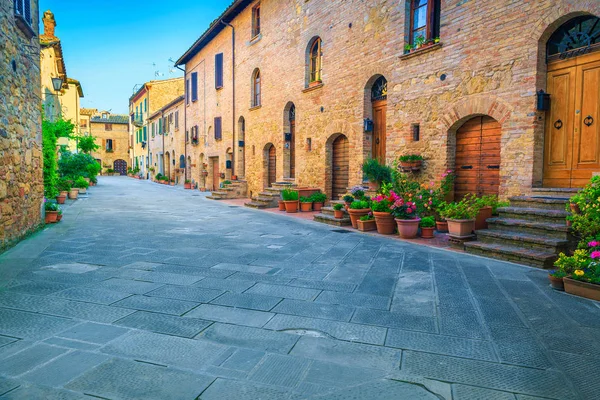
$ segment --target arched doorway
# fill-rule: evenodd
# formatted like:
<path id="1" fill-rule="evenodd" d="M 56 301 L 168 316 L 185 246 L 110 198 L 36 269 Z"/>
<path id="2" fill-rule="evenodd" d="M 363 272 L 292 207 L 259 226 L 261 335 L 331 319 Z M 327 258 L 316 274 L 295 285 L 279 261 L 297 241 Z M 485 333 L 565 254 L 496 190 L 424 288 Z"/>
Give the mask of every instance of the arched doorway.
<path id="1" fill-rule="evenodd" d="M 344 135 L 340 135 L 332 142 L 331 153 L 331 200 L 338 200 L 340 196 L 346 193 L 349 182 L 349 143 L 348 138 Z"/>
<path id="2" fill-rule="evenodd" d="M 265 168 L 265 179 L 266 187 L 271 187 L 272 184 L 276 182 L 277 177 L 276 166 L 277 161 L 276 158 L 276 147 L 270 143 L 265 146 L 264 156 L 265 160 L 264 166 Z"/>
<path id="3" fill-rule="evenodd" d="M 238 163 L 236 163 L 236 169 L 237 175 L 241 178 L 245 177 L 245 128 L 246 128 L 245 124 L 245 120 L 243 116 L 240 116 L 238 123 L 238 153 L 239 151 Z"/>
<path id="4" fill-rule="evenodd" d="M 231 148 L 227 148 L 226 151 L 226 178 L 228 179 L 232 179 L 233 163 L 233 151 Z"/>
<path id="5" fill-rule="evenodd" d="M 584 186 L 589 180 L 594 172 L 600 172 L 600 18 L 589 15 L 573 18 L 559 27 L 548 40 L 546 49 L 547 71 L 547 83 L 546 92 L 550 94 L 550 109 L 546 111 L 544 142 L 544 162 L 543 187 L 558 187 L 575 188 Z"/>
<path id="6" fill-rule="evenodd" d="M 284 158 L 284 176 L 293 179 L 295 178 L 295 172 L 296 168 L 295 157 L 296 117 L 296 109 L 294 103 L 288 102 L 284 110 L 284 152 L 283 150 Z"/>
<path id="7" fill-rule="evenodd" d="M 387 99 L 387 81 L 385 77 L 381 76 L 376 79 L 371 88 L 370 95 L 372 110 L 373 131 L 372 134 L 372 148 L 371 150 L 372 158 L 377 159 L 381 164 L 385 164 L 386 152 L 386 121 Z"/>
<path id="8" fill-rule="evenodd" d="M 127 173 L 127 162 L 121 159 L 120 159 L 113 161 L 113 170 L 121 175 L 126 175 Z"/>
<path id="9" fill-rule="evenodd" d="M 488 116 L 476 116 L 466 121 L 456 132 L 455 179 L 454 189 L 455 193 L 455 200 L 460 200 L 467 194 L 471 193 L 478 196 L 499 194 L 501 149 L 501 125 L 494 119 Z"/>

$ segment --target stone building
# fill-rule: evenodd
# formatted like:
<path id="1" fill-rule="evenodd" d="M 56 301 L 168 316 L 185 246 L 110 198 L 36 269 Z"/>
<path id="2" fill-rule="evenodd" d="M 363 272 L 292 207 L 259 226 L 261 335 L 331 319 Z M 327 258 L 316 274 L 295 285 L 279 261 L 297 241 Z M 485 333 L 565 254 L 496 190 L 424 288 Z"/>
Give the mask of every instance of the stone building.
<path id="1" fill-rule="evenodd" d="M 599 31 L 600 2 L 596 0 L 537 0 L 528 2 L 435 0 L 402 1 L 236 0 L 179 59 L 176 65 L 185 65 L 186 95 L 186 130 L 198 132 L 198 145 L 188 145 L 188 154 L 197 166 L 208 163 L 210 188 L 218 177 L 215 170 L 245 178 L 252 194 L 279 180 L 294 180 L 298 185 L 319 187 L 335 198 L 348 187 L 363 181 L 361 166 L 366 157 L 374 157 L 391 164 L 402 154 L 422 154 L 426 160 L 419 176 L 424 181 L 438 178 L 448 168 L 457 170 L 456 193 L 499 193 L 501 197 L 530 192 L 533 187 L 579 187 L 600 168 L 600 112 L 598 107 L 600 70 Z M 550 94 L 549 110 L 537 102 L 540 89 Z M 190 167 L 187 175 L 199 180 L 200 167 Z"/>
<path id="2" fill-rule="evenodd" d="M 97 150 L 92 152 L 92 156 L 101 164 L 103 173 L 110 169 L 123 175 L 127 174 L 129 155 L 129 117 L 125 115 L 112 114 L 106 111 L 102 111 L 90 117 L 89 124 L 89 132 L 96 140 L 96 144 L 101 147 Z"/>
<path id="3" fill-rule="evenodd" d="M 26 235 L 39 227 L 42 222 L 42 215 L 44 194 L 42 170 L 42 145 L 40 100 L 41 94 L 40 71 L 40 45 L 37 37 L 39 29 L 38 23 L 39 13 L 38 0 L 26 1 L 0 1 L 0 29 L 1 33 L 0 49 L 2 61 L 0 65 L 0 140 L 0 251 L 5 250 Z"/>
<path id="4" fill-rule="evenodd" d="M 185 171 L 186 159 L 185 148 L 186 140 L 184 128 L 184 96 L 179 96 L 148 117 L 148 124 L 150 133 L 149 142 L 149 161 L 153 178 L 158 173 L 167 176 L 171 180 L 179 184 L 183 184 L 185 179 Z"/>
<path id="5" fill-rule="evenodd" d="M 139 167 L 142 174 L 146 177 L 148 176 L 149 159 L 148 134 L 149 129 L 148 122 L 148 117 L 153 114 L 175 98 L 182 95 L 184 91 L 183 82 L 183 78 L 173 78 L 171 79 L 150 81 L 141 85 L 134 90 L 134 94 L 130 97 L 129 102 L 130 124 L 129 129 L 131 150 L 129 155 L 132 168 Z"/>
<path id="6" fill-rule="evenodd" d="M 45 11 L 42 19 L 44 31 L 39 38 L 41 46 L 40 64 L 41 72 L 42 102 L 44 106 L 45 117 L 51 121 L 59 117 L 74 123 L 76 127 L 75 134 L 79 134 L 78 127 L 80 104 L 80 98 L 84 97 L 81 83 L 75 79 L 67 77 L 61 41 L 56 35 L 55 30 L 57 25 L 54 15 L 51 11 Z M 64 146 L 73 152 L 77 152 L 75 139 L 60 138 L 58 144 Z M 61 88 L 57 91 L 54 86 L 56 77 L 62 82 Z"/>

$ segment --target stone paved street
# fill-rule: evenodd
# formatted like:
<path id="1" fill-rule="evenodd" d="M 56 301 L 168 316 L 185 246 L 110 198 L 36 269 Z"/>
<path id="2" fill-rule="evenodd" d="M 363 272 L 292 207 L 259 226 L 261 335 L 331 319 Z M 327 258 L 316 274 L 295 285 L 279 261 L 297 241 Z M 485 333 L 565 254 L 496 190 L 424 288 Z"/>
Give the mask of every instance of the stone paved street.
<path id="1" fill-rule="evenodd" d="M 373 399 L 473 400 L 600 399 L 600 380 L 595 378 L 600 365 L 600 304 L 550 290 L 544 271 L 342 230 L 320 224 L 206 200 L 203 193 L 119 177 L 100 177 L 98 187 L 90 188 L 90 195 L 67 207 L 63 221 L 24 241 L 0 257 L 0 399 L 90 399 L 94 396 L 107 399 Z"/>

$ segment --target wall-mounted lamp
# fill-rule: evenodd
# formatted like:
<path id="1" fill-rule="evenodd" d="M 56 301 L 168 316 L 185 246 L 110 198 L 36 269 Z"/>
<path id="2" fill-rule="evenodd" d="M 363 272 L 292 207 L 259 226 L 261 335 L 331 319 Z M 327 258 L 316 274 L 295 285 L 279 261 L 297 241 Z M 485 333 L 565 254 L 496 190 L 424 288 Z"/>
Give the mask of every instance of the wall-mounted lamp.
<path id="1" fill-rule="evenodd" d="M 52 78 L 51 78 L 54 91 L 58 92 L 62 89 L 63 83 L 64 82 L 62 78 L 58 77 L 54 77 Z"/>
<path id="2" fill-rule="evenodd" d="M 539 111 L 548 111 L 550 108 L 550 94 L 544 92 L 544 90 L 539 90 L 537 93 L 537 105 L 536 109 Z"/>
<path id="3" fill-rule="evenodd" d="M 290 133 L 284 133 L 284 140 L 287 142 L 291 142 L 292 140 L 292 134 Z"/>
<path id="4" fill-rule="evenodd" d="M 373 130 L 373 121 L 368 118 L 365 118 L 363 122 L 364 133 L 365 132 L 372 132 Z"/>

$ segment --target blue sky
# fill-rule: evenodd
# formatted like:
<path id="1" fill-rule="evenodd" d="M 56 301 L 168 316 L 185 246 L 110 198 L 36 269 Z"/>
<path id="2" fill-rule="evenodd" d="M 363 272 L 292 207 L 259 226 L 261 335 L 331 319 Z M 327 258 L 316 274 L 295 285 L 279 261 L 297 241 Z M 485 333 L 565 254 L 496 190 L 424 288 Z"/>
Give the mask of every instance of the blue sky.
<path id="1" fill-rule="evenodd" d="M 221 14 L 232 0 L 198 0 L 189 2 L 146 0 L 142 1 L 120 0 L 40 0 L 41 14 L 48 9 L 54 12 L 57 25 L 56 34 L 61 40 L 68 76 L 81 81 L 85 96 L 82 100 L 82 107 L 96 108 L 126 114 L 128 110 L 128 101 L 135 85 L 154 79 L 164 79 L 183 75 L 180 71 L 172 67 L 169 58 L 177 60 L 207 28 L 211 22 Z"/>

